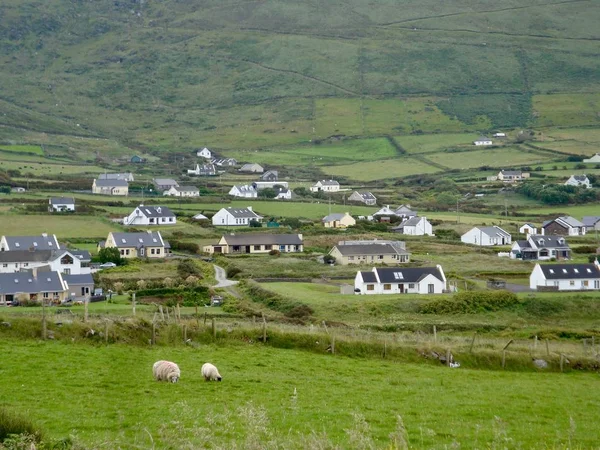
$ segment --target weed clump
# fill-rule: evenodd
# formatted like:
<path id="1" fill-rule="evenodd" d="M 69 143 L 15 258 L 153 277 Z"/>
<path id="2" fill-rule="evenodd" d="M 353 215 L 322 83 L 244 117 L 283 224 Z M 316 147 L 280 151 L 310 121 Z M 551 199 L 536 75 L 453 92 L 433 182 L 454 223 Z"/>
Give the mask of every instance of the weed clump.
<path id="1" fill-rule="evenodd" d="M 489 312 L 512 308 L 520 304 L 520 302 L 516 294 L 503 290 L 497 291 L 465 291 L 457 293 L 451 298 L 445 298 L 426 303 L 419 308 L 419 312 L 425 314 L 473 314 L 483 312 Z"/>
<path id="2" fill-rule="evenodd" d="M 42 438 L 42 432 L 35 426 L 31 420 L 19 414 L 10 411 L 4 407 L 0 407 L 0 444 L 9 438 L 14 438 L 14 436 L 26 436 L 34 442 L 40 442 Z"/>

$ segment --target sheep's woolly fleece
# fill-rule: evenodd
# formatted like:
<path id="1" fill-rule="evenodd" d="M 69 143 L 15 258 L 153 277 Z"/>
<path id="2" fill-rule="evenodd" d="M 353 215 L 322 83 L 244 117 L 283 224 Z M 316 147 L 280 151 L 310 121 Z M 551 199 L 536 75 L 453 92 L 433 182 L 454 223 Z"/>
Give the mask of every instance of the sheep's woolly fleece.
<path id="1" fill-rule="evenodd" d="M 203 377 L 204 377 L 206 381 L 221 381 L 222 378 L 217 368 L 217 367 L 210 363 L 206 363 L 202 366 L 201 371 Z"/>
<path id="2" fill-rule="evenodd" d="M 169 361 L 162 360 L 156 362 L 153 366 L 153 372 L 154 378 L 158 381 L 167 381 L 175 383 L 179 380 L 180 376 L 180 370 L 177 364 L 173 362 Z"/>

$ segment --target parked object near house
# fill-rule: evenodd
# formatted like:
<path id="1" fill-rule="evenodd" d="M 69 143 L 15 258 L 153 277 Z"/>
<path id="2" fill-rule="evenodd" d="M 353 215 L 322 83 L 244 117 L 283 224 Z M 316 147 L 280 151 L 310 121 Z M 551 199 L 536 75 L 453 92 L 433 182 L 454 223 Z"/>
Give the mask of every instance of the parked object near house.
<path id="1" fill-rule="evenodd" d="M 249 163 L 242 165 L 238 170 L 239 172 L 256 173 L 262 173 L 264 172 L 264 168 L 258 164 L 254 163 Z"/>
<path id="2" fill-rule="evenodd" d="M 481 246 L 507 245 L 511 243 L 511 234 L 497 226 L 482 226 L 480 227 L 474 227 L 466 233 L 461 236 L 461 241 L 464 243 Z"/>
<path id="3" fill-rule="evenodd" d="M 585 226 L 586 232 L 596 231 L 600 230 L 600 216 L 584 216 L 582 220 L 582 222 Z"/>
<path id="4" fill-rule="evenodd" d="M 519 170 L 501 170 L 498 174 L 497 179 L 506 183 L 512 183 L 524 180 L 530 178 L 530 173 Z"/>
<path id="5" fill-rule="evenodd" d="M 131 157 L 130 162 L 133 163 L 143 163 L 145 162 L 144 158 L 139 157 L 141 156 L 135 155 Z"/>
<path id="6" fill-rule="evenodd" d="M 586 175 L 582 175 L 571 175 L 570 178 L 563 184 L 570 186 L 580 187 L 584 187 L 589 189 L 592 188 L 591 182 L 590 181 Z"/>
<path id="7" fill-rule="evenodd" d="M 160 206 L 148 206 L 140 205 L 134 209 L 132 213 L 123 219 L 123 224 L 128 226 L 131 225 L 143 225 L 147 226 L 156 225 L 176 225 L 176 216 L 168 207 Z"/>
<path id="8" fill-rule="evenodd" d="M 94 290 L 94 281 L 92 276 L 89 272 L 88 274 L 80 274 L 62 275 L 67 284 L 68 288 L 68 298 L 75 300 L 84 300 L 90 298 Z"/>
<path id="9" fill-rule="evenodd" d="M 11 193 L 23 193 L 27 191 L 26 188 L 22 187 L 12 187 L 11 189 Z"/>
<path id="10" fill-rule="evenodd" d="M 345 213 L 334 213 L 330 214 L 322 219 L 322 222 L 325 228 L 337 228 L 344 229 L 352 225 L 356 225 L 356 220 L 347 212 Z"/>
<path id="11" fill-rule="evenodd" d="M 251 205 L 245 208 L 237 207 L 231 207 L 223 208 L 216 213 L 212 218 L 212 224 L 215 226 L 249 226 L 252 221 L 262 222 L 263 217 L 257 214 L 253 211 Z"/>
<path id="12" fill-rule="evenodd" d="M 215 165 L 210 163 L 206 163 L 201 165 L 200 164 L 196 164 L 195 168 L 190 170 L 188 168 L 187 173 L 188 175 L 203 176 L 213 176 L 217 175 L 217 171 Z"/>
<path id="13" fill-rule="evenodd" d="M 116 232 L 110 232 L 106 240 L 103 245 L 99 245 L 99 249 L 103 248 L 111 248 L 115 247 L 119 249 L 122 258 L 134 258 L 138 257 L 159 258 L 164 258 L 167 254 L 167 242 L 164 241 L 159 231 L 149 231 L 145 232 L 134 232 L 130 233 Z"/>
<path id="14" fill-rule="evenodd" d="M 571 250 L 565 239 L 560 236 L 529 235 L 527 240 L 523 241 L 517 241 L 512 245 L 510 258 L 525 260 L 546 260 L 555 259 L 560 260 L 571 259 Z"/>
<path id="15" fill-rule="evenodd" d="M 598 153 L 595 154 L 595 155 L 589 158 L 585 159 L 583 159 L 583 163 L 600 163 L 600 154 Z"/>
<path id="16" fill-rule="evenodd" d="M 536 228 L 534 224 L 526 223 L 519 228 L 519 232 L 526 235 L 533 235 L 537 234 L 537 226 Z"/>
<path id="17" fill-rule="evenodd" d="M 55 234 L 49 235 L 47 233 L 43 233 L 38 236 L 17 236 L 3 235 L 0 241 L 0 251 L 19 250 L 57 250 L 61 248 Z"/>
<path id="18" fill-rule="evenodd" d="M 370 206 L 375 205 L 377 201 L 376 197 L 370 192 L 363 192 L 355 191 L 348 197 L 348 201 L 352 201 L 356 202 L 363 203 Z"/>
<path id="19" fill-rule="evenodd" d="M 410 254 L 406 249 L 404 241 L 376 240 L 359 240 L 357 241 L 340 241 L 337 245 L 333 247 L 329 254 L 335 258 L 337 264 L 343 265 L 360 264 L 393 264 L 406 263 L 410 261 Z"/>
<path id="20" fill-rule="evenodd" d="M 123 180 L 128 182 L 132 182 L 134 181 L 134 177 L 132 173 L 130 172 L 126 172 L 128 173 L 109 173 L 99 174 L 98 176 L 98 180 Z"/>
<path id="21" fill-rule="evenodd" d="M 128 196 L 128 181 L 121 179 L 94 179 L 92 187 L 92 193 L 97 194 L 117 196 Z"/>
<path id="22" fill-rule="evenodd" d="M 201 157 L 207 159 L 211 159 L 213 155 L 212 154 L 212 153 L 208 148 L 204 147 L 203 149 L 197 150 L 196 155 L 197 157 Z"/>
<path id="23" fill-rule="evenodd" d="M 167 196 L 186 197 L 199 197 L 200 193 L 198 188 L 194 186 L 172 186 L 171 188 L 163 192 L 163 195 Z"/>
<path id="24" fill-rule="evenodd" d="M 55 271 L 66 274 L 89 274 L 91 270 L 90 267 L 91 258 L 88 251 L 73 251 L 65 249 L 48 249 L 36 250 L 31 248 L 22 250 L 10 250 L 0 252 L 0 273 L 13 273 L 27 270 L 36 269 L 51 271 Z"/>
<path id="25" fill-rule="evenodd" d="M 263 181 L 278 181 L 279 177 L 278 176 L 278 171 L 276 170 L 267 170 L 260 176 L 260 180 Z"/>
<path id="26" fill-rule="evenodd" d="M 493 137 L 496 138 L 506 138 L 506 133 L 502 132 L 497 132 L 493 134 Z"/>
<path id="27" fill-rule="evenodd" d="M 235 197 L 246 198 L 257 198 L 258 194 L 257 190 L 251 185 L 241 185 L 237 186 L 233 186 L 230 190 L 228 194 Z"/>
<path id="28" fill-rule="evenodd" d="M 473 142 L 474 145 L 479 146 L 488 146 L 493 145 L 492 139 L 489 138 L 485 136 L 480 136 L 478 139 Z"/>
<path id="29" fill-rule="evenodd" d="M 542 225 L 542 234 L 545 235 L 571 236 L 586 235 L 586 227 L 583 223 L 571 216 L 562 216 L 555 219 L 545 221 Z"/>
<path id="30" fill-rule="evenodd" d="M 21 300 L 22 297 L 26 297 L 28 301 L 59 304 L 66 299 L 68 292 L 68 286 L 60 273 L 55 271 L 33 271 L 13 273 L 0 273 L 0 306 L 4 306 L 13 305 Z"/>
<path id="31" fill-rule="evenodd" d="M 172 187 L 177 187 L 179 186 L 178 182 L 173 179 L 167 178 L 155 178 L 151 181 L 157 189 L 159 191 L 163 191 L 168 190 Z"/>
<path id="32" fill-rule="evenodd" d="M 392 228 L 392 231 L 400 233 L 407 235 L 416 235 L 420 236 L 425 235 L 433 236 L 433 232 L 431 223 L 427 219 L 426 217 L 412 216 L 414 217 L 406 218 L 397 226 Z"/>
<path id="33" fill-rule="evenodd" d="M 321 180 L 310 187 L 310 192 L 317 192 L 321 191 L 326 192 L 340 192 L 340 183 L 335 180 Z"/>
<path id="34" fill-rule="evenodd" d="M 276 250 L 282 253 L 295 253 L 303 251 L 303 238 L 302 234 L 242 233 L 244 234 L 231 234 L 223 235 L 217 244 L 210 245 L 203 248 L 204 252 L 211 254 L 215 253 L 228 254 L 264 254 Z"/>
<path id="35" fill-rule="evenodd" d="M 355 278 L 355 293 L 364 295 L 381 294 L 400 294 L 404 293 L 427 294 L 440 294 L 447 291 L 447 281 L 441 265 L 434 267 L 410 268 L 399 267 L 391 268 L 374 268 L 368 272 L 358 272 Z"/>
<path id="36" fill-rule="evenodd" d="M 585 290 L 600 290 L 600 271 L 598 262 L 591 264 L 536 264 L 530 276 L 530 288 L 534 290 L 580 291 Z"/>
<path id="37" fill-rule="evenodd" d="M 75 199 L 72 197 L 53 197 L 49 199 L 49 212 L 58 212 L 75 211 Z"/>
<path id="38" fill-rule="evenodd" d="M 392 217 L 392 216 L 404 218 L 412 217 L 417 216 L 417 211 L 412 209 L 410 205 L 401 205 L 397 208 L 393 209 L 388 205 L 386 205 L 373 214 L 373 216 L 386 217 Z"/>

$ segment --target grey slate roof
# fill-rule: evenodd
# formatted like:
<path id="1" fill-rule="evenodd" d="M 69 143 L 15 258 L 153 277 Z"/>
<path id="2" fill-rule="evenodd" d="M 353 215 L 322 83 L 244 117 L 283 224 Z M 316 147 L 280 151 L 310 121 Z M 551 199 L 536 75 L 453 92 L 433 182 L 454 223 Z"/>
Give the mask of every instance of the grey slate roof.
<path id="1" fill-rule="evenodd" d="M 99 174 L 98 179 L 101 180 L 127 180 L 133 176 L 132 173 L 107 173 L 105 174 Z"/>
<path id="2" fill-rule="evenodd" d="M 54 205 L 67 204 L 75 204 L 75 201 L 73 197 L 54 197 L 50 198 L 50 204 Z"/>
<path id="3" fill-rule="evenodd" d="M 376 200 L 376 197 L 370 192 L 359 192 L 357 191 L 360 196 L 365 200 Z"/>
<path id="4" fill-rule="evenodd" d="M 584 216 L 582 220 L 582 223 L 587 227 L 594 227 L 600 220 L 600 216 Z"/>
<path id="5" fill-rule="evenodd" d="M 548 220 L 543 222 L 542 227 L 543 228 L 552 223 L 552 222 L 556 222 L 560 225 L 567 228 L 570 227 L 574 228 L 586 226 L 582 222 L 570 216 L 562 216 L 555 219 Z"/>
<path id="6" fill-rule="evenodd" d="M 584 182 L 588 179 L 586 175 L 572 175 L 571 178 L 575 180 L 580 182 Z"/>
<path id="7" fill-rule="evenodd" d="M 127 187 L 128 185 L 128 181 L 124 179 L 97 179 L 96 182 L 96 186 L 99 187 Z"/>
<path id="8" fill-rule="evenodd" d="M 371 244 L 353 244 L 337 245 L 336 247 L 339 252 L 344 256 L 369 255 L 398 254 L 409 254 L 409 252 L 399 246 L 395 246 L 389 243 L 373 243 Z"/>
<path id="9" fill-rule="evenodd" d="M 125 247 L 129 248 L 133 247 L 137 248 L 146 247 L 162 247 L 164 246 L 160 232 L 156 231 L 150 232 L 134 232 L 130 233 L 124 232 L 114 232 L 112 233 L 115 243 L 118 248 Z"/>
<path id="10" fill-rule="evenodd" d="M 249 219 L 262 217 L 253 211 L 247 208 L 228 207 L 224 209 L 229 212 L 234 218 L 249 218 Z"/>
<path id="11" fill-rule="evenodd" d="M 600 271 L 595 264 L 540 264 L 540 267 L 546 279 L 586 279 L 595 278 L 600 279 Z"/>
<path id="12" fill-rule="evenodd" d="M 183 192 L 196 192 L 200 190 L 197 187 L 193 186 L 177 186 L 173 187 L 178 191 Z"/>
<path id="13" fill-rule="evenodd" d="M 322 219 L 323 222 L 339 221 L 340 220 L 344 217 L 345 217 L 346 213 L 332 213 Z"/>
<path id="14" fill-rule="evenodd" d="M 339 182 L 335 180 L 320 180 L 321 185 L 338 186 L 339 186 Z"/>
<path id="15" fill-rule="evenodd" d="M 69 250 L 69 252 L 83 262 L 90 262 L 91 260 L 91 255 L 89 251 L 85 250 Z"/>
<path id="16" fill-rule="evenodd" d="M 527 244 L 539 249 L 546 248 L 548 249 L 553 248 L 568 249 L 570 248 L 568 244 L 564 238 L 560 236 L 544 235 L 533 235 L 528 238 Z"/>
<path id="17" fill-rule="evenodd" d="M 235 187 L 237 188 L 240 193 L 247 193 L 247 192 L 251 193 L 255 193 L 256 191 L 255 187 L 251 185 L 236 185 Z"/>
<path id="18" fill-rule="evenodd" d="M 495 226 L 488 226 L 486 227 L 475 227 L 478 229 L 484 234 L 489 235 L 487 236 L 493 237 L 499 235 L 510 236 L 510 234 L 503 230 L 499 227 Z"/>
<path id="19" fill-rule="evenodd" d="M 398 267 L 394 268 L 376 268 L 377 274 L 381 283 L 414 283 L 418 282 L 427 275 L 433 275 L 441 281 L 444 280 L 438 268 L 436 267 L 431 267 L 411 268 Z M 365 274 L 370 272 L 361 272 L 364 280 Z M 399 273 L 401 275 L 394 275 Z"/>
<path id="20" fill-rule="evenodd" d="M 222 236 L 224 237 L 228 245 L 302 245 L 304 240 L 297 234 L 275 234 L 253 233 L 243 233 L 245 234 L 227 235 Z"/>
<path id="21" fill-rule="evenodd" d="M 38 250 L 34 251 L 26 250 L 14 250 L 12 251 L 6 251 L 0 252 L 0 263 L 6 263 L 33 262 L 44 262 L 49 261 L 54 253 L 54 250 Z"/>
<path id="22" fill-rule="evenodd" d="M 362 276 L 363 282 L 376 283 L 377 281 L 376 274 L 371 271 L 367 272 L 361 272 Z"/>
<path id="23" fill-rule="evenodd" d="M 174 179 L 166 178 L 153 178 L 153 183 L 158 186 L 178 186 L 178 184 Z"/>
<path id="24" fill-rule="evenodd" d="M 39 236 L 5 236 L 6 241 L 10 250 L 20 250 L 33 248 L 36 250 L 55 250 L 59 248 L 59 245 L 54 235 L 49 235 L 45 236 L 41 235 Z"/>
<path id="25" fill-rule="evenodd" d="M 149 206 L 139 205 L 138 208 L 144 216 L 149 218 L 151 217 L 155 218 L 164 217 L 175 217 L 175 215 L 168 207 L 160 206 Z"/>
<path id="26" fill-rule="evenodd" d="M 395 229 L 400 229 L 406 226 L 417 226 L 421 219 L 422 218 L 418 216 L 414 216 L 403 220 Z"/>
<path id="27" fill-rule="evenodd" d="M 69 286 L 86 284 L 94 285 L 94 281 L 91 274 L 84 274 L 70 275 L 62 274 L 63 278 Z"/>
<path id="28" fill-rule="evenodd" d="M 62 292 L 65 290 L 61 282 L 61 278 L 59 273 L 55 271 L 39 273 L 35 278 L 32 273 L 27 272 L 7 273 L 0 274 L 0 294 L 36 293 L 43 292 Z"/>
<path id="29" fill-rule="evenodd" d="M 507 175 L 514 176 L 522 175 L 522 171 L 518 170 L 501 170 L 501 172 L 503 175 Z"/>

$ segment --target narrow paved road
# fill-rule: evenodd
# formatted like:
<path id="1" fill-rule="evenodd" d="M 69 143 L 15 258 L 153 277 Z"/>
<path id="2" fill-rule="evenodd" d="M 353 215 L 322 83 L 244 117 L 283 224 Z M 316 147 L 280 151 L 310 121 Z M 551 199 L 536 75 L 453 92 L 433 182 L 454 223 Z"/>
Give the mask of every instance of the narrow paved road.
<path id="1" fill-rule="evenodd" d="M 235 285 L 239 282 L 227 279 L 226 272 L 222 267 L 213 264 L 213 265 L 215 269 L 215 276 L 217 283 L 214 287 L 217 288 L 223 288 Z"/>

